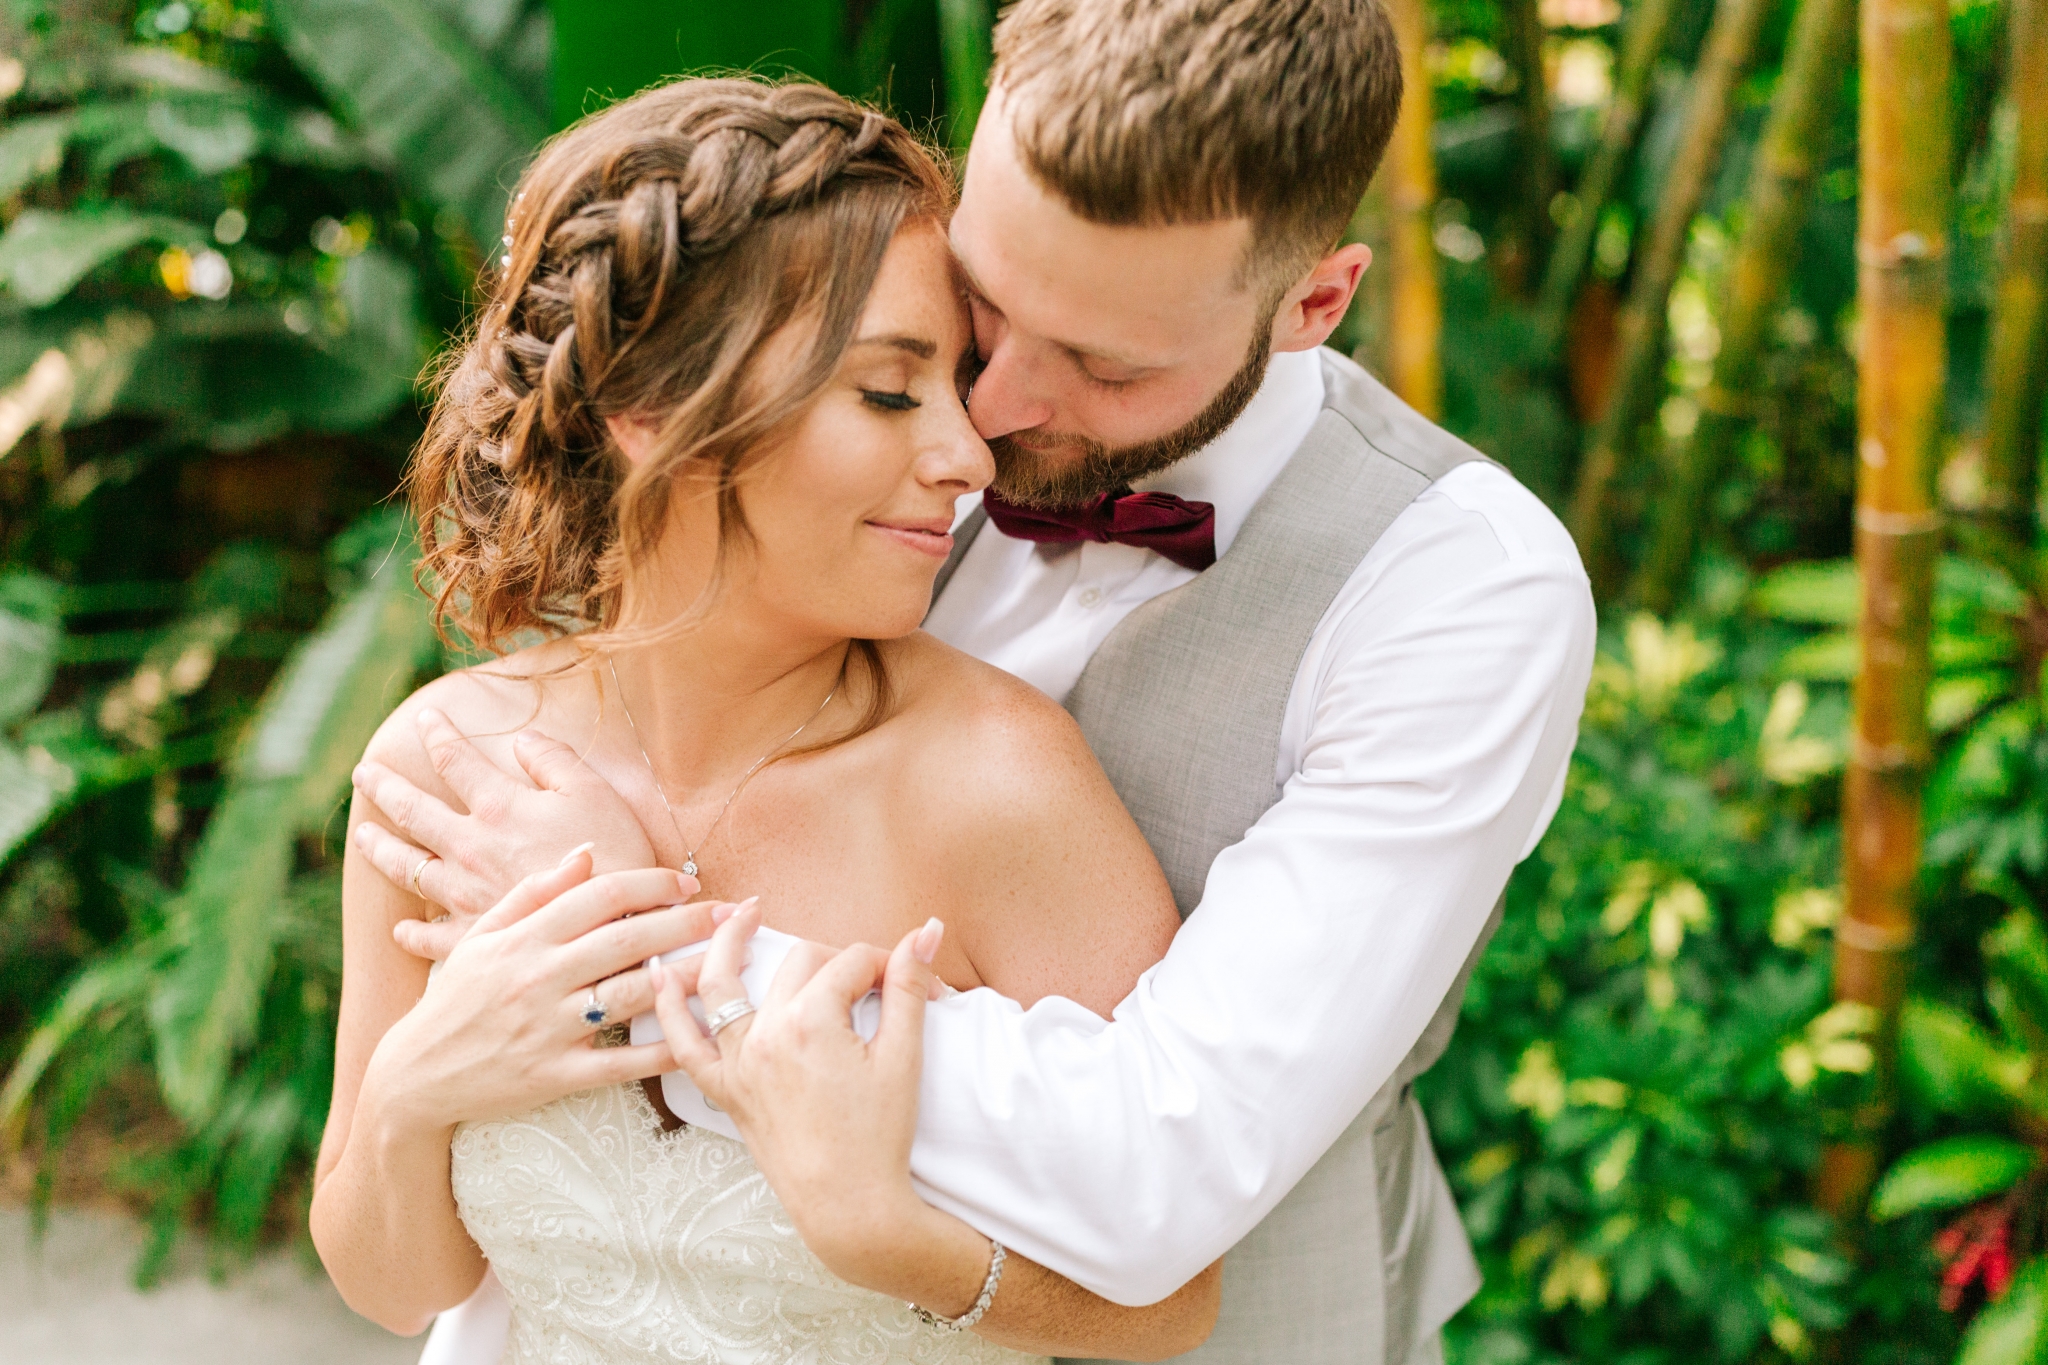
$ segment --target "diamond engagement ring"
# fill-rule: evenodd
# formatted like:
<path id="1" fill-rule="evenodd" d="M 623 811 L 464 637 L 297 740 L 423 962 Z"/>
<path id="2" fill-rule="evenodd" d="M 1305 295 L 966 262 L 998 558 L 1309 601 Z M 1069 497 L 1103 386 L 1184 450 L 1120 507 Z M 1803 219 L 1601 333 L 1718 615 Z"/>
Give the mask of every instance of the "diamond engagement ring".
<path id="1" fill-rule="evenodd" d="M 607 1022 L 609 1017 L 607 1008 L 598 997 L 594 985 L 590 990 L 588 999 L 582 1010 L 581 1017 L 584 1023 L 593 1029 L 602 1028 Z"/>
<path id="2" fill-rule="evenodd" d="M 709 1036 L 715 1040 L 721 1031 L 756 1011 L 749 999 L 741 998 L 728 1003 L 711 1012 L 706 1019 L 706 1028 Z"/>

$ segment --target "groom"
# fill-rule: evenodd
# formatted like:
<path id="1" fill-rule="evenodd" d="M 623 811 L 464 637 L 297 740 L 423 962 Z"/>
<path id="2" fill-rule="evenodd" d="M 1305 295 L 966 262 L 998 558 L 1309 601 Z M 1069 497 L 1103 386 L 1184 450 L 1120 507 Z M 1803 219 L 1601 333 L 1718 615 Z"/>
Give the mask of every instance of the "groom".
<path id="1" fill-rule="evenodd" d="M 952 238 L 969 283 L 983 368 L 969 402 L 1000 470 L 992 495 L 960 525 L 926 628 L 1065 702 L 1161 860 L 1186 922 L 1168 954 L 1107 1022 L 1056 998 L 1025 1011 L 978 991 L 931 1015 L 914 1172 L 931 1201 L 1059 1275 L 1118 1303 L 1154 1302 L 1227 1250 L 1219 1326 L 1190 1361 L 1393 1365 L 1438 1358 L 1440 1326 L 1475 1292 L 1479 1276 L 1410 1085 L 1441 1054 L 1513 866 L 1533 848 L 1559 801 L 1593 649 L 1593 607 L 1574 547 L 1556 519 L 1502 470 L 1419 416 L 1348 360 L 1319 347 L 1347 310 L 1370 252 L 1336 243 L 1385 146 L 1401 94 L 1395 39 L 1376 0 L 1019 0 L 999 25 L 991 95 L 975 137 Z M 369 828 L 373 861 L 458 913 L 410 945 L 438 956 L 464 920 L 536 863 L 628 814 L 610 790 L 559 752 L 532 755 L 541 790 L 465 770 L 466 817 L 368 767 L 365 792 L 414 842 Z M 1030 1313 L 1042 1280 L 1006 1281 L 988 1318 Z"/>

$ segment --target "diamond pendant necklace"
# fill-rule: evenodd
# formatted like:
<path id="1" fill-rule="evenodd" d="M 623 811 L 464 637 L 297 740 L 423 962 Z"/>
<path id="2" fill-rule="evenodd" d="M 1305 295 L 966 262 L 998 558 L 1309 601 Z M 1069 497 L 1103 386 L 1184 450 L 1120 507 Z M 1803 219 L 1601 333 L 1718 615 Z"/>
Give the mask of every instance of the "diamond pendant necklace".
<path id="1" fill-rule="evenodd" d="M 753 776 L 767 763 L 794 741 L 829 705 L 838 690 L 838 682 L 810 716 L 785 738 L 755 761 L 746 771 L 727 798 L 701 840 L 693 845 L 685 838 L 661 780 L 635 722 L 618 677 L 614 657 L 607 652 L 606 658 L 624 715 L 680 843 L 686 847 L 686 857 L 679 871 L 694 878 L 699 869 L 695 856 L 696 850 L 708 843 L 725 816 Z"/>

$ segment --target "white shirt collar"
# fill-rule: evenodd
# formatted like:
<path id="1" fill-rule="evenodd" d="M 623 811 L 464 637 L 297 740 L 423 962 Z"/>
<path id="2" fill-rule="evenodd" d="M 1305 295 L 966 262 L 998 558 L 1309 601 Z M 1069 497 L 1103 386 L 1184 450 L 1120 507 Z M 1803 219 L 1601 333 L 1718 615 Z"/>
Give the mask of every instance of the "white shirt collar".
<path id="1" fill-rule="evenodd" d="M 1137 491 L 1157 491 L 1215 504 L 1217 554 L 1225 554 L 1254 506 L 1305 439 L 1323 407 L 1324 382 L 1318 349 L 1274 354 L 1260 388 L 1237 420 L 1206 447 L 1171 467 L 1133 483 Z"/>

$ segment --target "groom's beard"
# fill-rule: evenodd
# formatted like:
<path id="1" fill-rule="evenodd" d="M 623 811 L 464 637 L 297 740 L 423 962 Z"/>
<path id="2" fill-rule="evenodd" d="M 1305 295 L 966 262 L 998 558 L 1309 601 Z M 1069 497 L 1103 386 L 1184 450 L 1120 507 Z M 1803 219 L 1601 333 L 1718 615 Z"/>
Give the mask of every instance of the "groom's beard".
<path id="1" fill-rule="evenodd" d="M 1155 440 L 1115 448 L 1091 439 L 1033 429 L 995 438 L 989 442 L 996 468 L 992 490 L 1013 505 L 1043 510 L 1056 510 L 1080 505 L 1102 494 L 1115 492 L 1143 477 L 1168 468 L 1208 445 L 1237 419 L 1259 389 L 1271 356 L 1270 331 L 1258 328 L 1245 363 L 1201 412 L 1179 429 Z"/>

